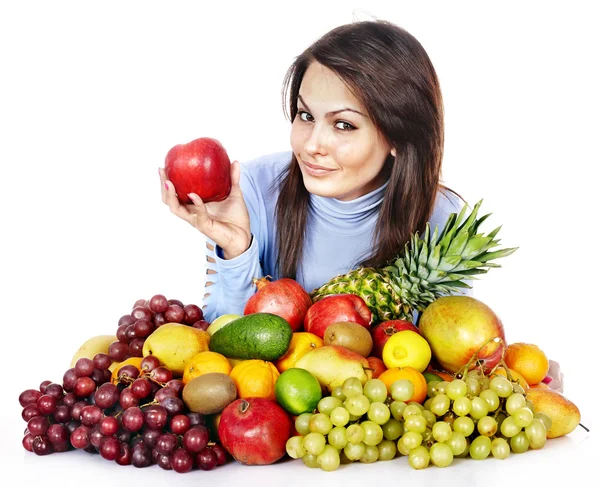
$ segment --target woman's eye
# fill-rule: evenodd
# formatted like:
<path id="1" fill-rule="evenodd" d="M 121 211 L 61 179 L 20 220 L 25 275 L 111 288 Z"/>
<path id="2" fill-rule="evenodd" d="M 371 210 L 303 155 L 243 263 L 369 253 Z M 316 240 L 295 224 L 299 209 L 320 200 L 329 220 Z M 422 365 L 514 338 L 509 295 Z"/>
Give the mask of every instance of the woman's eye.
<path id="1" fill-rule="evenodd" d="M 347 122 L 341 121 L 337 122 L 336 122 L 335 126 L 339 129 L 345 131 L 350 131 L 355 129 L 355 127 L 351 124 Z"/>
<path id="2" fill-rule="evenodd" d="M 312 121 L 312 117 L 308 112 L 304 111 L 299 111 L 297 115 L 301 120 L 306 122 L 308 121 Z"/>

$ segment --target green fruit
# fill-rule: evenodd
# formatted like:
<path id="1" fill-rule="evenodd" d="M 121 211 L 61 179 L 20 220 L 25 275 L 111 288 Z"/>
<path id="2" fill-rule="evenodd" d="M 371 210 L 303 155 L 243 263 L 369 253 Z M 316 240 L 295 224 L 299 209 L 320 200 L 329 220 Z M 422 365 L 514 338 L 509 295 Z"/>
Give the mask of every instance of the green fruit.
<path id="1" fill-rule="evenodd" d="M 217 331 L 221 328 L 225 326 L 229 323 L 234 320 L 242 317 L 242 315 L 232 314 L 226 314 L 220 316 L 213 321 L 212 321 L 210 325 L 206 330 L 211 336 Z"/>
<path id="2" fill-rule="evenodd" d="M 256 359 L 268 361 L 275 361 L 287 352 L 292 336 L 292 329 L 286 320 L 276 315 L 269 313 L 253 313 L 232 321 L 212 335 L 209 345 L 210 350 L 221 354 L 228 358 L 241 359 Z"/>
<path id="3" fill-rule="evenodd" d="M 438 381 L 440 382 L 444 381 L 444 379 L 437 375 L 433 373 L 429 372 L 423 372 L 423 376 L 425 377 L 427 383 L 434 381 Z"/>
<path id="4" fill-rule="evenodd" d="M 275 386 L 275 393 L 277 402 L 287 411 L 295 416 L 305 413 L 314 411 L 322 397 L 322 390 L 319 382 L 311 373 L 303 369 L 297 368 L 290 368 L 283 372 L 277 379 Z"/>

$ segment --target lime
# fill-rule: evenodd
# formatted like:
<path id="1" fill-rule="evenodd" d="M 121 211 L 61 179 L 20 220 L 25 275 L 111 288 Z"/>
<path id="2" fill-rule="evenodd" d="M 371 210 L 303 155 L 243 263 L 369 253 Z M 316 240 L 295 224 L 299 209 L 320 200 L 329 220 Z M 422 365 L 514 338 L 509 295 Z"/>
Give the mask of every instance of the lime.
<path id="1" fill-rule="evenodd" d="M 275 385 L 275 393 L 277 402 L 287 411 L 294 415 L 299 415 L 303 413 L 314 411 L 318 403 L 322 397 L 322 391 L 320 383 L 311 373 L 304 369 L 296 368 L 290 368 L 281 373 L 277 379 Z"/>
<path id="2" fill-rule="evenodd" d="M 427 383 L 434 381 L 437 381 L 442 382 L 444 379 L 437 375 L 437 374 L 429 372 L 423 372 L 423 376 L 425 377 Z"/>

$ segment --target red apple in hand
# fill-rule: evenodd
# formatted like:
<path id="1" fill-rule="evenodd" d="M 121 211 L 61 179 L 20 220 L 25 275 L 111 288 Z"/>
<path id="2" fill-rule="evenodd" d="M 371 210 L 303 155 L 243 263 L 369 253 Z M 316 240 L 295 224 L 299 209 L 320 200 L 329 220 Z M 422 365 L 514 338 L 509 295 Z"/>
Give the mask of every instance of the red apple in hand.
<path id="1" fill-rule="evenodd" d="M 372 315 L 370 310 L 362 298 L 356 295 L 350 294 L 339 294 L 335 295 L 329 295 L 313 304 L 307 311 L 304 321 L 304 330 L 323 338 L 326 330 L 329 325 L 340 322 L 354 322 L 359 324 L 370 330 Z"/>
<path id="2" fill-rule="evenodd" d="M 371 331 L 374 346 L 371 355 L 382 359 L 382 351 L 385 344 L 392 335 L 400 331 L 409 330 L 419 333 L 418 328 L 411 322 L 404 320 L 391 320 L 382 322 L 373 328 Z"/>
<path id="3" fill-rule="evenodd" d="M 186 144 L 177 145 L 171 148 L 165 158 L 165 172 L 167 179 L 173 183 L 176 192 L 181 203 L 187 204 L 192 203 L 187 194 L 192 193 L 197 193 L 204 202 L 219 201 L 225 200 L 231 191 L 230 159 L 220 142 L 212 138 L 198 138 Z"/>

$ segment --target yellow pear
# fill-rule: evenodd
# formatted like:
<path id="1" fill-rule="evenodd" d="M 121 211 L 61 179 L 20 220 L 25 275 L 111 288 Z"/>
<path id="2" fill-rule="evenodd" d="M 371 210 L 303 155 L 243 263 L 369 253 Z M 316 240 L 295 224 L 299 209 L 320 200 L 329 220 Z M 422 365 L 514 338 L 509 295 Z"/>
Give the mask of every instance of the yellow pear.
<path id="1" fill-rule="evenodd" d="M 547 431 L 547 438 L 554 438 L 566 435 L 572 432 L 579 423 L 581 418 L 579 409 L 575 404 L 560 393 L 554 390 L 545 388 L 530 388 L 526 394 L 526 398 L 533 403 L 536 412 L 544 413 L 549 416 L 552 421 L 552 425 Z"/>
<path id="2" fill-rule="evenodd" d="M 346 379 L 350 377 L 355 377 L 359 379 L 363 385 L 372 377 L 372 372 L 369 364 L 366 358 L 353 351 L 340 346 L 332 345 L 326 345 L 311 350 L 306 353 L 295 362 L 294 367 L 305 369 L 315 376 L 321 385 L 326 388 L 331 392 L 336 386 L 341 386 Z"/>
<path id="3" fill-rule="evenodd" d="M 206 331 L 186 325 L 178 323 L 166 323 L 159 327 L 145 340 L 142 352 L 143 356 L 153 355 L 176 376 L 182 376 L 186 361 L 198 353 L 209 350 L 210 335 Z"/>
<path id="4" fill-rule="evenodd" d="M 90 338 L 84 342 L 74 354 L 71 360 L 70 367 L 73 368 L 79 358 L 85 357 L 91 359 L 98 353 L 103 353 L 108 354 L 108 348 L 111 343 L 118 340 L 117 339 L 116 335 L 99 335 Z"/>

